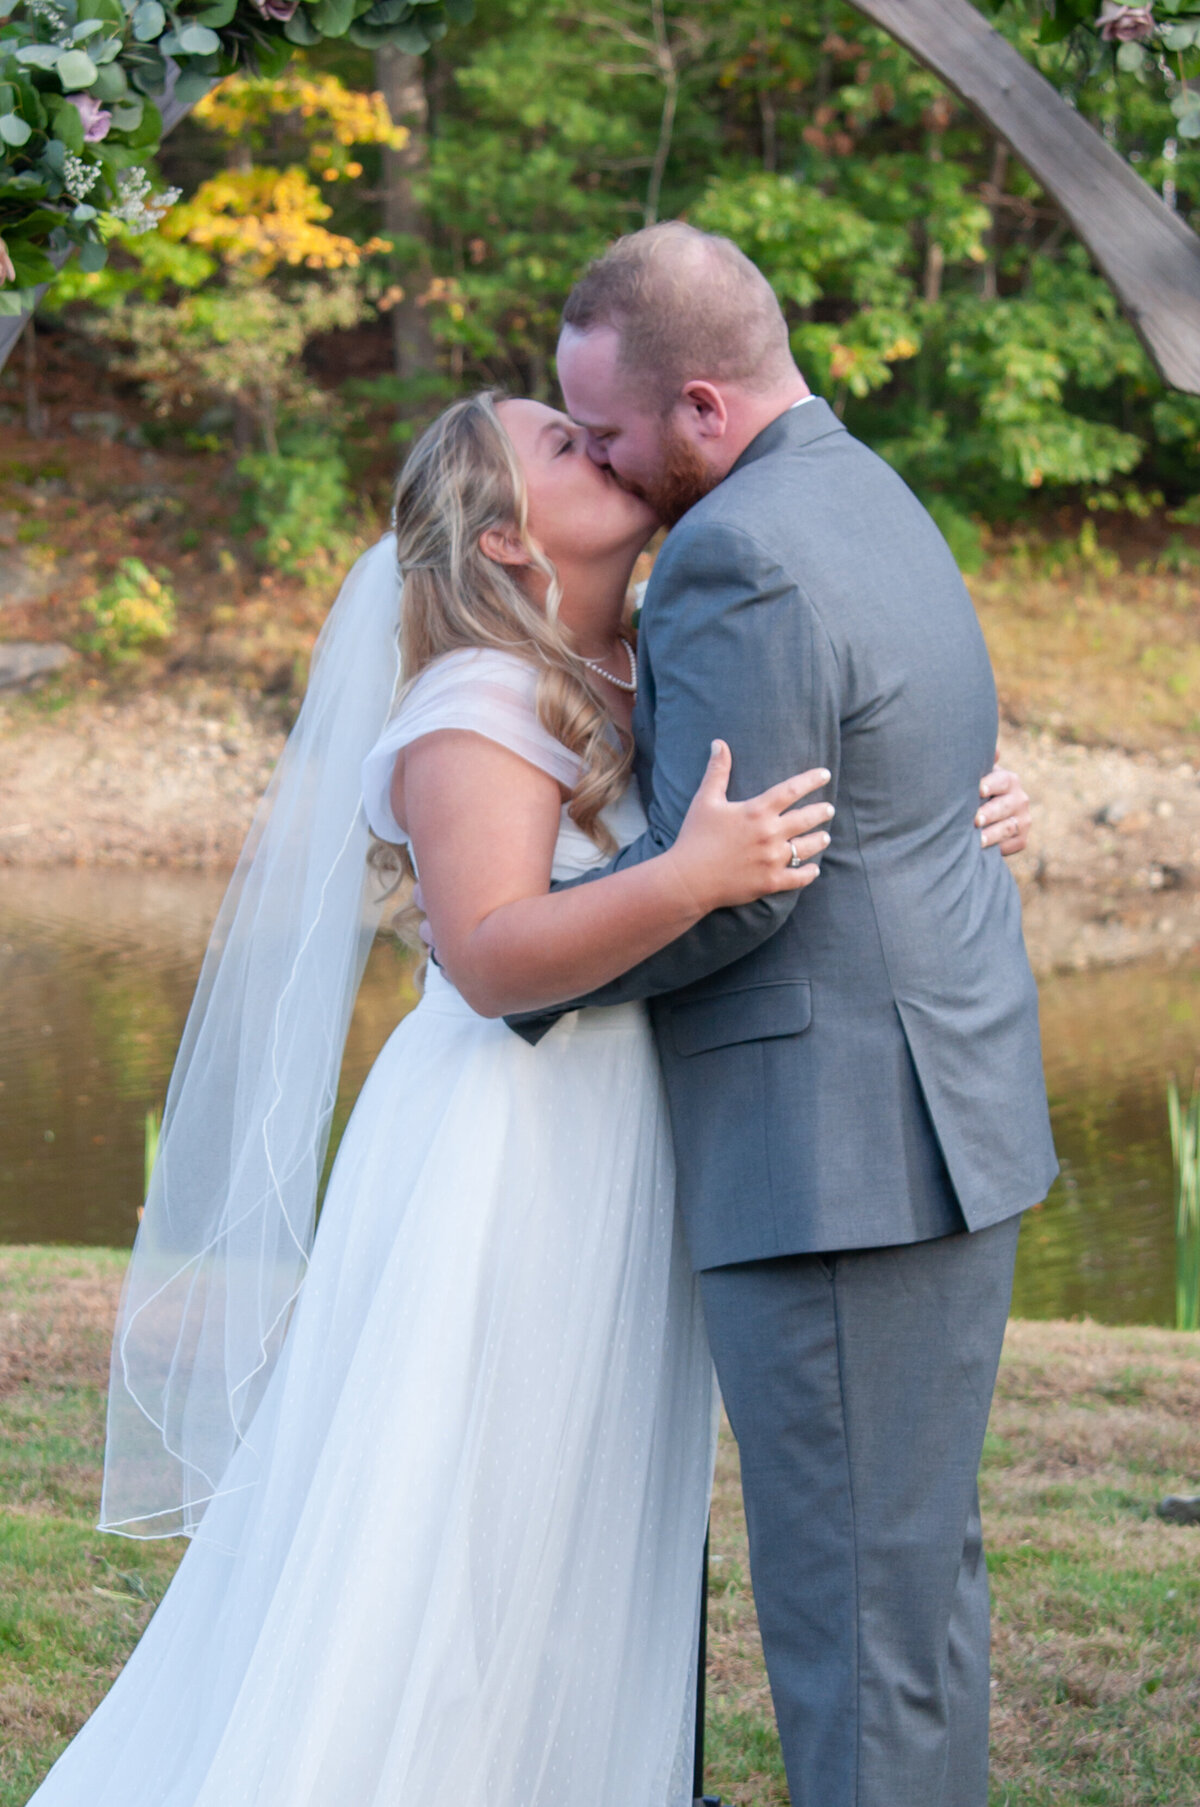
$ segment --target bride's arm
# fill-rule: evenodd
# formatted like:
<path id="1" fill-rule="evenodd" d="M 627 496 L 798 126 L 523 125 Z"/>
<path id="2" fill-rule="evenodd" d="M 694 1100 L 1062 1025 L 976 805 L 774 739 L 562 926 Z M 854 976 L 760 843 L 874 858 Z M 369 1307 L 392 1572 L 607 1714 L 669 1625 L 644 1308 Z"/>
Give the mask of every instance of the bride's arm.
<path id="1" fill-rule="evenodd" d="M 808 772 L 741 804 L 726 800 L 731 754 L 719 741 L 674 846 L 655 858 L 586 886 L 554 893 L 548 889 L 563 796 L 558 783 L 517 754 L 479 734 L 444 729 L 415 741 L 402 754 L 392 794 L 412 842 L 439 963 L 471 1006 L 485 1017 L 539 1009 L 591 991 L 673 941 L 714 909 L 808 886 L 817 876 L 816 865 L 788 868 L 789 838 L 804 861 L 814 859 L 829 841 L 822 827 L 833 811 L 824 802 L 793 810 L 793 804 L 828 780 L 827 772 Z"/>

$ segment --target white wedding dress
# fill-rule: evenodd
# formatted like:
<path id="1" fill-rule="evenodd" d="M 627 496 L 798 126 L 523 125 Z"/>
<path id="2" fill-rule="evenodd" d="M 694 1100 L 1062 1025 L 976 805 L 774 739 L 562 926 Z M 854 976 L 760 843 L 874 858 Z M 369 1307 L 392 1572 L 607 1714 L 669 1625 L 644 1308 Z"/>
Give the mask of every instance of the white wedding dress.
<path id="1" fill-rule="evenodd" d="M 420 1004 L 394 1031 L 366 1082 L 337 1156 L 304 1286 L 278 1364 L 249 1434 L 259 1477 L 238 1492 L 240 1451 L 140 1643 L 109 1693 L 33 1797 L 38 1807 L 682 1807 L 690 1798 L 699 1579 L 713 1458 L 713 1382 L 697 1293 L 676 1221 L 666 1105 L 643 1007 L 570 1013 L 535 1048 L 473 1011 L 433 966 Z M 535 719 L 533 671 L 509 654 L 453 653 L 423 674 L 363 769 L 368 817 L 395 840 L 386 794 L 396 749 L 436 726 L 468 727 L 502 742 L 570 784 L 576 765 Z M 564 813 L 553 871 L 567 878 L 601 857 Z M 631 791 L 606 818 L 624 843 L 645 821 Z"/>

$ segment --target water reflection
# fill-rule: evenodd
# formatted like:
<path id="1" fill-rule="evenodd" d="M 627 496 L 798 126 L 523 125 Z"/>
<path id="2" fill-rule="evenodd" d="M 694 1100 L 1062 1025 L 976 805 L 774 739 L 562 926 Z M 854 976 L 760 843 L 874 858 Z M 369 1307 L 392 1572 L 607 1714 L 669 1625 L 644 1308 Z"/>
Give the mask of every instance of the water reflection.
<path id="1" fill-rule="evenodd" d="M 1166 1081 L 1173 1071 L 1186 1086 L 1200 1062 L 1200 970 L 1139 966 L 1060 976 L 1042 985 L 1042 1020 L 1047 1078 L 1062 1174 L 1045 1206 L 1027 1216 L 1021 1242 L 1014 1305 L 1017 1315 L 1036 1317 L 1087 1314 L 1106 1322 L 1174 1323 L 1174 1281 L 1171 1158 L 1165 1100 Z"/>
<path id="2" fill-rule="evenodd" d="M 222 881 L 181 874 L 0 871 L 0 983 L 5 1025 L 0 1047 L 0 1241 L 48 1241 L 124 1245 L 132 1241 L 141 1194 L 143 1114 L 161 1102 Z M 1043 1024 L 1052 1108 L 1064 1173 L 1047 1204 L 1027 1218 L 1019 1257 L 1015 1309 L 1023 1316 L 1091 1315 L 1108 1322 L 1170 1322 L 1173 1309 L 1173 1253 L 1170 1216 L 1171 1171 L 1164 1102 L 1165 1080 L 1172 1070 L 1186 1083 L 1200 1058 L 1200 971 L 1127 969 L 1057 978 L 1043 986 Z M 414 1000 L 409 963 L 393 943 L 376 945 L 351 1029 L 335 1120 L 335 1138 L 378 1047 Z"/>
<path id="3" fill-rule="evenodd" d="M 142 1189 L 144 1113 L 161 1105 L 209 931 L 224 889 L 224 881 L 190 874 L 57 870 L 0 872 L 0 979 L 4 1032 L 0 1042 L 0 1242 L 66 1242 L 127 1247 L 134 1238 Z M 415 1001 L 409 960 L 394 942 L 380 940 L 373 951 L 350 1031 L 334 1120 L 334 1140 L 340 1135 L 360 1085 L 386 1036 Z"/>

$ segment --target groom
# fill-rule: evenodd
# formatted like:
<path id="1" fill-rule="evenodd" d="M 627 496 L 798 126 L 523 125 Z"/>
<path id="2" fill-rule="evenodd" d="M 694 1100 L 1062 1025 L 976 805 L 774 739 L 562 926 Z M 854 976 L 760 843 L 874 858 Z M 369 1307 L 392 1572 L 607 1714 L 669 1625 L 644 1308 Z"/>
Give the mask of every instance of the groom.
<path id="1" fill-rule="evenodd" d="M 649 998 L 668 1090 L 684 1218 L 723 1396 L 739 1444 L 754 1588 L 794 1807 L 986 1807 L 989 1607 L 975 1482 L 1008 1308 L 1020 1213 L 1044 1197 L 1056 1171 L 1042 1074 L 1036 992 L 1024 949 L 1018 897 L 998 848 L 982 848 L 973 804 L 996 743 L 997 703 L 985 644 L 953 559 L 930 517 L 894 473 L 848 433 L 795 369 L 779 304 L 761 273 L 728 242 L 673 223 L 630 235 L 590 268 L 567 300 L 557 362 L 565 399 L 596 460 L 649 500 L 671 528 L 647 590 L 640 631 L 636 764 L 650 828 L 612 863 L 620 868 L 654 855 L 676 835 L 718 734 L 733 748 L 733 795 L 750 796 L 790 772 L 826 766 L 837 811 L 818 882 L 709 919 L 584 1003 Z M 556 1019 L 513 1023 L 532 1042 Z"/>

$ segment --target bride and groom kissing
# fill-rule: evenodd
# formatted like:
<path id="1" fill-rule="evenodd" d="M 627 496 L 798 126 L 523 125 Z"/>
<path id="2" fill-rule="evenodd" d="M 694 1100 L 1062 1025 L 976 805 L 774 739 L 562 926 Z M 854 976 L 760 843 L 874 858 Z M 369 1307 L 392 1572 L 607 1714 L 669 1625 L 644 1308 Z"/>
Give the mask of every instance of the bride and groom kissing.
<path id="1" fill-rule="evenodd" d="M 308 697 L 224 907 L 171 1088 L 160 1159 L 117 1322 L 102 1525 L 131 1535 L 194 1534 L 174 1581 L 120 1678 L 34 1797 L 41 1807 L 379 1807 L 405 1798 L 461 1807 L 679 1807 L 690 1799 L 694 1635 L 713 1449 L 713 1365 L 740 1450 L 754 1589 L 792 1800 L 799 1807 L 986 1807 L 989 1605 L 975 1482 L 1009 1300 L 1019 1220 L 1054 1178 L 1034 990 L 1005 853 L 1024 844 L 1024 795 L 993 763 L 998 710 L 986 647 L 949 549 L 912 493 L 806 389 L 770 286 L 730 243 L 672 224 L 630 235 L 586 271 L 565 307 L 558 368 L 568 412 L 483 395 L 454 405 L 418 441 L 398 482 L 394 531 L 352 573 L 318 646 Z M 311 1221 L 337 1063 L 372 921 L 367 828 L 417 867 L 436 962 L 366 1081 L 334 1163 L 315 1239 Z M 635 557 L 665 522 L 634 653 L 621 613 Z"/>

